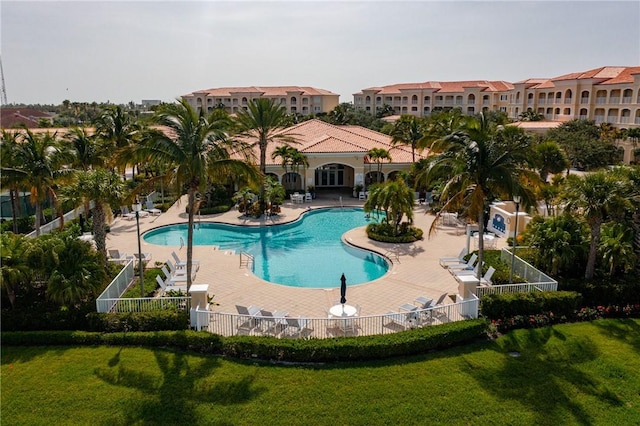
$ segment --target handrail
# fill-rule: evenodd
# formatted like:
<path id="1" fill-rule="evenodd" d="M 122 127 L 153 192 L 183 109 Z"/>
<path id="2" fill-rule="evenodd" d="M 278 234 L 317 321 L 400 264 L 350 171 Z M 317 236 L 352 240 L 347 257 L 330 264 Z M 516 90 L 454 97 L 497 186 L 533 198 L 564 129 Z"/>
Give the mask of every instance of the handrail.
<path id="1" fill-rule="evenodd" d="M 254 262 L 254 257 L 250 254 L 246 252 L 242 251 L 241 251 L 239 256 L 240 264 L 240 268 L 245 267 L 249 270 L 249 265 L 251 265 L 251 269 L 253 272 Z"/>

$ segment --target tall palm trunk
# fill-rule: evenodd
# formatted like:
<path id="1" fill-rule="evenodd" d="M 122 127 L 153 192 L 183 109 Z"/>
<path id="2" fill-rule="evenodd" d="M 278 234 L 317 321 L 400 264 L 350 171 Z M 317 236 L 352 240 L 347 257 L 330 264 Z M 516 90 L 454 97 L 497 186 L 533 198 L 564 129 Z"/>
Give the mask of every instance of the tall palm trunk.
<path id="1" fill-rule="evenodd" d="M 260 141 L 260 170 L 264 178 L 266 175 L 266 153 L 267 145 L 268 141 L 265 139 Z M 265 189 L 264 182 L 261 182 L 260 189 L 260 197 L 259 201 L 261 210 L 261 215 L 264 211 L 266 207 L 265 202 Z"/>
<path id="2" fill-rule="evenodd" d="M 597 258 L 597 251 L 600 239 L 602 220 L 593 220 L 590 224 L 590 244 L 588 257 L 587 261 L 587 265 L 585 271 L 585 279 L 589 279 L 593 278 L 595 271 L 595 266 Z"/>
<path id="3" fill-rule="evenodd" d="M 189 292 L 192 284 L 192 270 L 193 248 L 194 219 L 194 217 L 196 208 L 195 203 L 195 199 L 196 187 L 191 186 L 188 191 L 188 225 L 187 248 L 186 272 L 187 276 L 187 293 Z"/>
<path id="4" fill-rule="evenodd" d="M 483 270 L 482 269 L 484 254 L 484 237 L 483 239 L 485 227 L 484 222 L 484 205 L 480 210 L 478 217 L 478 230 L 479 234 L 478 239 L 478 263 L 477 278 L 479 282 L 482 277 Z"/>
<path id="5" fill-rule="evenodd" d="M 35 205 L 35 233 L 36 237 L 41 235 L 40 234 L 42 209 L 42 205 L 38 200 Z"/>
<path id="6" fill-rule="evenodd" d="M 18 234 L 17 212 L 17 200 L 15 200 L 19 197 L 19 193 L 18 191 L 14 189 L 10 189 L 9 194 L 10 192 L 10 200 L 12 216 L 13 224 L 13 230 L 14 234 Z"/>
<path id="7" fill-rule="evenodd" d="M 97 251 L 101 254 L 106 269 L 108 265 L 106 246 L 106 230 L 105 228 L 106 216 L 103 203 L 96 202 L 93 211 L 93 221 L 92 228 Z M 89 215 L 89 209 L 85 209 L 85 214 Z"/>

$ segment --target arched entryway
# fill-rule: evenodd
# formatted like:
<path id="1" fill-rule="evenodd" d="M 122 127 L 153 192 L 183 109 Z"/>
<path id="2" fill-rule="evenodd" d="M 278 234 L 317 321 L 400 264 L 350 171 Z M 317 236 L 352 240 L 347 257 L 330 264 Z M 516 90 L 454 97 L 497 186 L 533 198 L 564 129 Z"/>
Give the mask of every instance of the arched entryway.
<path id="1" fill-rule="evenodd" d="M 354 184 L 354 169 L 350 166 L 338 163 L 330 163 L 317 167 L 315 170 L 315 188 L 340 188 L 347 187 L 352 188 Z"/>
<path id="2" fill-rule="evenodd" d="M 288 172 L 283 175 L 282 180 L 282 184 L 286 190 L 300 190 L 304 189 L 304 182 L 303 178 L 299 173 L 293 172 Z"/>

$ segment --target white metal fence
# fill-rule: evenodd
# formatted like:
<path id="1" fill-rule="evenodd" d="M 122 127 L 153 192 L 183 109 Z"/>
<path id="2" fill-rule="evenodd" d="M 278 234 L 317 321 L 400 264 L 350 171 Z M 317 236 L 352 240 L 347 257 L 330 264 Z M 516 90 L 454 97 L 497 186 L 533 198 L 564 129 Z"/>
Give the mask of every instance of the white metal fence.
<path id="1" fill-rule="evenodd" d="M 47 234 L 51 232 L 51 231 L 60 227 L 61 222 L 59 216 L 53 220 L 45 224 L 40 226 L 40 234 Z M 84 213 L 84 206 L 81 206 L 76 209 L 68 212 L 63 215 L 64 221 L 65 223 L 76 219 L 79 215 Z M 36 232 L 35 230 L 30 233 L 26 235 L 26 237 L 35 238 Z M 90 209 L 94 208 L 94 201 L 90 201 Z"/>
<path id="2" fill-rule="evenodd" d="M 487 294 L 498 294 L 522 292 L 551 291 L 557 291 L 558 284 L 557 281 L 551 278 L 525 261 L 520 258 L 516 255 L 514 259 L 514 274 L 523 278 L 528 282 L 522 283 L 515 283 L 503 285 L 497 285 L 482 287 L 478 287 L 475 294 L 480 298 Z M 501 260 L 506 263 L 511 264 L 512 258 L 512 252 L 507 248 L 503 248 L 501 252 Z"/>
<path id="3" fill-rule="evenodd" d="M 182 309 L 186 309 L 190 298 L 186 296 L 178 297 L 142 298 L 120 298 L 131 284 L 135 275 L 134 259 L 128 261 L 120 272 L 96 300 L 96 309 L 98 313 L 119 312 L 141 312 L 165 309 L 175 307 Z"/>
<path id="4" fill-rule="evenodd" d="M 408 312 L 391 312 L 379 315 L 346 317 L 319 318 L 251 316 L 210 311 L 206 308 L 198 307 L 191 309 L 191 325 L 198 330 L 204 330 L 225 336 L 243 335 L 266 336 L 272 336 L 282 338 L 323 338 L 388 334 L 408 329 L 474 318 L 478 318 L 479 299 L 474 296 L 461 302 Z"/>

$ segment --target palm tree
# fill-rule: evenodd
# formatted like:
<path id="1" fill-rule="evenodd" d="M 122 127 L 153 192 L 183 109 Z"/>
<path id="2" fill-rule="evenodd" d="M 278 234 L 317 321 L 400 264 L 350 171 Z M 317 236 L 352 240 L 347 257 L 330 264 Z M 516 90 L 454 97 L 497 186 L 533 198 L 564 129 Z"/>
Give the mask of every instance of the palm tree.
<path id="1" fill-rule="evenodd" d="M 285 107 L 275 103 L 274 99 L 262 98 L 257 98 L 248 103 L 248 110 L 240 110 L 235 117 L 235 122 L 240 136 L 255 141 L 254 143 L 258 145 L 260 152 L 259 166 L 261 174 L 266 175 L 266 153 L 269 143 L 280 141 L 286 143 L 295 143 L 295 139 L 290 135 L 283 134 L 282 131 L 286 125 L 288 119 Z M 260 197 L 260 202 L 264 204 L 264 188 L 261 184 Z"/>
<path id="2" fill-rule="evenodd" d="M 525 167 L 530 153 L 529 139 L 519 134 L 506 137 L 502 133 L 506 129 L 490 125 L 483 113 L 478 117 L 469 117 L 460 129 L 446 137 L 434 145 L 436 152 L 441 152 L 432 162 L 426 173 L 425 182 L 430 183 L 438 179 L 446 180 L 440 197 L 446 201 L 437 218 L 443 212 L 462 205 L 468 208 L 469 216 L 477 218 L 480 236 L 484 234 L 485 224 L 485 211 L 488 207 L 489 202 L 499 196 L 507 198 L 514 194 L 522 195 L 524 204 L 530 204 L 533 198 L 531 192 L 524 188 L 522 183 L 525 178 L 531 182 L 535 181 L 536 175 Z M 479 237 L 478 252 L 478 262 L 482 265 L 484 253 L 484 239 Z M 435 230 L 436 220 L 431 224 L 430 233 Z M 482 268 L 478 268 L 478 281 L 482 275 Z"/>
<path id="3" fill-rule="evenodd" d="M 205 189 L 210 180 L 226 182 L 229 176 L 240 175 L 247 180 L 255 182 L 259 180 L 259 175 L 253 166 L 247 162 L 230 158 L 230 152 L 238 152 L 238 144 L 227 140 L 225 131 L 228 127 L 227 117 L 214 112 L 207 117 L 202 109 L 198 113 L 184 100 L 179 100 L 179 104 L 168 104 L 159 109 L 154 119 L 160 125 L 167 126 L 171 135 L 158 135 L 144 144 L 140 149 L 140 154 L 159 162 L 166 164 L 169 168 L 166 176 L 179 192 L 186 188 L 188 200 L 187 274 L 187 292 L 190 288 L 192 271 L 194 214 L 196 209 L 196 194 Z"/>
<path id="4" fill-rule="evenodd" d="M 24 261 L 25 254 L 28 249 L 30 240 L 21 235 L 17 235 L 10 232 L 0 233 L 0 282 L 6 291 L 12 308 L 15 307 L 16 295 L 16 291 L 19 285 L 29 281 L 31 274 L 31 269 Z"/>
<path id="5" fill-rule="evenodd" d="M 71 173 L 71 170 L 61 168 L 66 156 L 60 148 L 55 134 L 46 133 L 41 135 L 35 135 L 27 128 L 22 136 L 22 141 L 19 145 L 16 152 L 16 166 L 9 172 L 17 178 L 22 175 L 22 181 L 27 183 L 30 193 L 30 199 L 35 208 L 35 226 L 36 236 L 40 235 L 42 212 L 42 205 L 48 194 L 57 204 L 55 188 L 60 178 Z"/>
<path id="6" fill-rule="evenodd" d="M 0 157 L 2 160 L 2 167 L 0 177 L 0 188 L 9 190 L 11 208 L 13 224 L 13 231 L 16 235 L 18 231 L 17 215 L 20 211 L 19 189 L 25 186 L 25 181 L 29 179 L 20 168 L 20 162 L 18 161 L 17 154 L 19 146 L 19 132 L 16 131 L 12 132 L 2 130 L 2 139 L 0 142 Z"/>
<path id="7" fill-rule="evenodd" d="M 547 178 L 549 174 L 556 174 L 561 172 L 570 166 L 570 164 L 566 154 L 558 144 L 554 142 L 548 141 L 538 144 L 535 148 L 537 156 L 536 162 L 538 167 L 540 176 L 543 182 L 547 183 Z"/>
<path id="8" fill-rule="evenodd" d="M 65 186 L 61 192 L 61 198 L 70 201 L 77 206 L 84 206 L 88 214 L 89 201 L 93 201 L 94 205 L 92 212 L 92 229 L 97 250 L 102 256 L 103 264 L 106 268 L 108 264 L 106 246 L 106 224 L 111 221 L 112 211 L 110 207 L 112 203 L 116 203 L 122 200 L 124 194 L 125 186 L 120 176 L 112 171 L 104 169 L 93 170 L 78 172 L 76 175 L 76 180 L 69 185 Z"/>
<path id="9" fill-rule="evenodd" d="M 382 166 L 382 160 L 386 160 L 390 162 L 393 161 L 389 152 L 383 148 L 371 148 L 368 152 L 369 159 L 374 161 L 377 165 L 376 183 L 379 183 L 379 179 L 381 174 Z"/>
<path id="10" fill-rule="evenodd" d="M 414 194 L 412 190 L 401 177 L 384 183 L 372 186 L 370 190 L 369 195 L 363 207 L 365 212 L 370 212 L 374 210 L 382 210 L 386 213 L 385 221 L 394 227 L 394 234 L 398 235 L 400 225 L 405 214 L 411 223 L 413 216 L 414 198 Z"/>
<path id="11" fill-rule="evenodd" d="M 594 276 L 602 224 L 618 213 L 630 208 L 629 198 L 630 194 L 620 173 L 607 173 L 600 171 L 580 177 L 573 175 L 567 176 L 567 185 L 564 197 L 567 203 L 565 209 L 569 211 L 580 211 L 584 216 L 590 229 L 590 243 L 584 279 L 590 279 Z"/>
<path id="12" fill-rule="evenodd" d="M 65 139 L 70 143 L 70 147 L 73 156 L 72 167 L 81 169 L 85 171 L 98 166 L 103 166 L 108 155 L 108 150 L 100 143 L 101 139 L 89 134 L 86 128 L 75 127 L 65 135 Z"/>
<path id="13" fill-rule="evenodd" d="M 424 136 L 424 134 L 421 128 L 419 121 L 415 116 L 409 115 L 402 115 L 394 124 L 390 134 L 392 137 L 391 145 L 395 145 L 400 143 L 411 147 L 412 153 L 412 162 L 415 163 L 415 151 Z"/>
<path id="14" fill-rule="evenodd" d="M 633 270 L 636 264 L 636 255 L 634 251 L 633 240 L 634 234 L 632 228 L 620 223 L 610 223 L 602 227 L 602 236 L 599 248 L 603 260 L 609 267 L 609 275 L 613 276 L 617 269 L 621 268 L 625 273 Z"/>
<path id="15" fill-rule="evenodd" d="M 112 168 L 119 167 L 120 172 L 124 175 L 132 153 L 135 149 L 135 145 L 141 141 L 142 135 L 142 128 L 132 120 L 131 116 L 119 105 L 108 105 L 94 123 L 96 130 L 96 136 L 104 141 L 105 145 L 112 154 L 108 162 L 107 166 Z"/>

